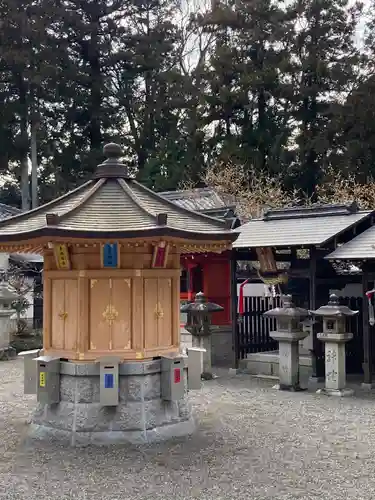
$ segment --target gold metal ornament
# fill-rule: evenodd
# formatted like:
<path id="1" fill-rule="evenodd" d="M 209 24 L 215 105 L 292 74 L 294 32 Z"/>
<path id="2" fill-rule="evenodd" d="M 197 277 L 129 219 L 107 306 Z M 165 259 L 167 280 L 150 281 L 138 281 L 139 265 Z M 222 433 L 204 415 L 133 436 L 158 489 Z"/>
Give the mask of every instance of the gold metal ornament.
<path id="1" fill-rule="evenodd" d="M 154 312 L 156 319 L 160 319 L 164 317 L 164 312 L 162 308 L 161 307 L 160 303 L 158 303 L 155 308 Z"/>
<path id="2" fill-rule="evenodd" d="M 115 320 L 116 320 L 118 316 L 118 312 L 112 305 L 108 305 L 104 311 L 102 315 L 105 320 L 111 325 L 112 325 Z"/>

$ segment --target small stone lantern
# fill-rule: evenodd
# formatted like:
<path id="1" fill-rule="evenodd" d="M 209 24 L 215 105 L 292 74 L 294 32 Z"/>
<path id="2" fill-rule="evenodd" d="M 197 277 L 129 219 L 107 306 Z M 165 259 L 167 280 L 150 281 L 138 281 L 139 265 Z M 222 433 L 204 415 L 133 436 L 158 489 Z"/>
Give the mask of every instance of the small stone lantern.
<path id="1" fill-rule="evenodd" d="M 198 292 L 195 297 L 195 301 L 181 306 L 180 312 L 187 313 L 187 322 L 185 325 L 186 330 L 190 332 L 192 336 L 192 346 L 202 348 L 204 349 L 203 356 L 203 369 L 202 378 L 208 380 L 213 378 L 212 372 L 211 353 L 211 314 L 217 312 L 225 310 L 222 306 L 214 303 L 208 302 L 203 292 Z"/>
<path id="2" fill-rule="evenodd" d="M 277 323 L 277 330 L 270 332 L 270 336 L 274 339 L 279 342 L 279 389 L 296 391 L 301 390 L 299 380 L 299 342 L 308 336 L 309 332 L 303 331 L 301 322 L 308 317 L 308 310 L 297 307 L 293 304 L 291 295 L 287 295 L 282 298 L 283 305 L 265 312 L 264 316 L 270 318 L 275 318 Z"/>
<path id="3" fill-rule="evenodd" d="M 346 318 L 356 315 L 360 311 L 354 311 L 344 305 L 340 305 L 338 297 L 334 294 L 332 294 L 327 305 L 321 307 L 315 311 L 309 311 L 315 316 L 323 317 L 323 332 L 317 334 L 317 338 L 321 341 L 325 343 L 325 389 L 322 391 L 328 395 L 343 396 L 348 396 L 353 394 L 352 390 L 346 388 L 346 376 L 345 343 L 349 341 L 353 338 L 353 334 L 346 331 Z"/>
<path id="4" fill-rule="evenodd" d="M 6 358 L 10 357 L 14 354 L 13 349 L 9 347 L 10 339 L 10 329 L 11 331 L 10 320 L 11 316 L 13 315 L 15 311 L 12 307 L 12 303 L 19 297 L 14 293 L 9 290 L 5 282 L 1 282 L 0 285 L 0 358 Z"/>

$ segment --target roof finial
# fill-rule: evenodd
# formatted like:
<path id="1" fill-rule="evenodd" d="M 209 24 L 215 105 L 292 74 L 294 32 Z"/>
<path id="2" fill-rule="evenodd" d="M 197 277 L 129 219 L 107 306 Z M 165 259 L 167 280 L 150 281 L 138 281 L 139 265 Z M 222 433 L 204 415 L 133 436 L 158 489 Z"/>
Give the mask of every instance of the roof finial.
<path id="1" fill-rule="evenodd" d="M 96 171 L 93 177 L 94 179 L 105 178 L 129 178 L 127 167 L 120 159 L 123 154 L 121 146 L 115 143 L 109 143 L 104 146 L 103 152 L 107 159 L 103 163 L 98 166 Z"/>
<path id="2" fill-rule="evenodd" d="M 104 146 L 103 151 L 104 155 L 109 159 L 115 159 L 113 158 L 119 159 L 122 155 L 122 151 L 121 146 L 115 143 L 109 143 Z"/>

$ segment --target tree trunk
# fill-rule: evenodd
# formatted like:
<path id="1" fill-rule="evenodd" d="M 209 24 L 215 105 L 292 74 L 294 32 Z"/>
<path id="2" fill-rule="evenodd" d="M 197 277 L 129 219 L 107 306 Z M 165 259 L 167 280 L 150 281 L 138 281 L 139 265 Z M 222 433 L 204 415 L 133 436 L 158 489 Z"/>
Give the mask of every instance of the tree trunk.
<path id="1" fill-rule="evenodd" d="M 37 153 L 37 124 L 35 120 L 32 120 L 31 127 L 31 161 L 32 165 L 31 174 L 31 182 L 32 204 L 32 209 L 36 208 L 38 205 L 38 181 L 37 172 L 38 168 Z"/>

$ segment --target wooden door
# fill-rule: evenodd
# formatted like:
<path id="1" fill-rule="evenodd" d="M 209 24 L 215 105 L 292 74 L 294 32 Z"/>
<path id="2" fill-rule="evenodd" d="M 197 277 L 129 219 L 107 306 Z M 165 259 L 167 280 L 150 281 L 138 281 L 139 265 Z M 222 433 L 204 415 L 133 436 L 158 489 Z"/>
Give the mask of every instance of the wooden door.
<path id="1" fill-rule="evenodd" d="M 91 280 L 90 289 L 90 337 L 89 346 L 90 350 L 106 351 L 119 350 L 129 350 L 132 348 L 131 335 L 131 313 L 132 279 L 114 278 L 106 278 L 104 279 L 95 279 Z"/>
<path id="2" fill-rule="evenodd" d="M 77 280 L 71 279 L 56 279 L 52 281 L 52 324 L 51 347 L 54 349 L 75 350 L 77 345 L 78 315 L 78 285 Z"/>
<path id="3" fill-rule="evenodd" d="M 111 337 L 112 349 L 117 350 L 129 350 L 132 348 L 131 333 L 132 295 L 132 280 L 129 278 L 125 279 L 112 279 L 111 299 L 111 303 L 114 309 L 117 313 L 116 317 L 111 326 Z"/>
<path id="4" fill-rule="evenodd" d="M 167 347 L 172 345 L 172 287 L 170 278 L 150 278 L 145 280 L 144 285 L 144 311 L 145 345 L 145 349 L 153 349 L 159 347 Z"/>
<path id="5" fill-rule="evenodd" d="M 111 306 L 110 281 L 109 279 L 92 279 L 90 282 L 90 294 L 89 309 L 90 313 L 89 326 L 89 350 L 110 350 L 110 318 L 112 317 L 113 313 Z"/>

